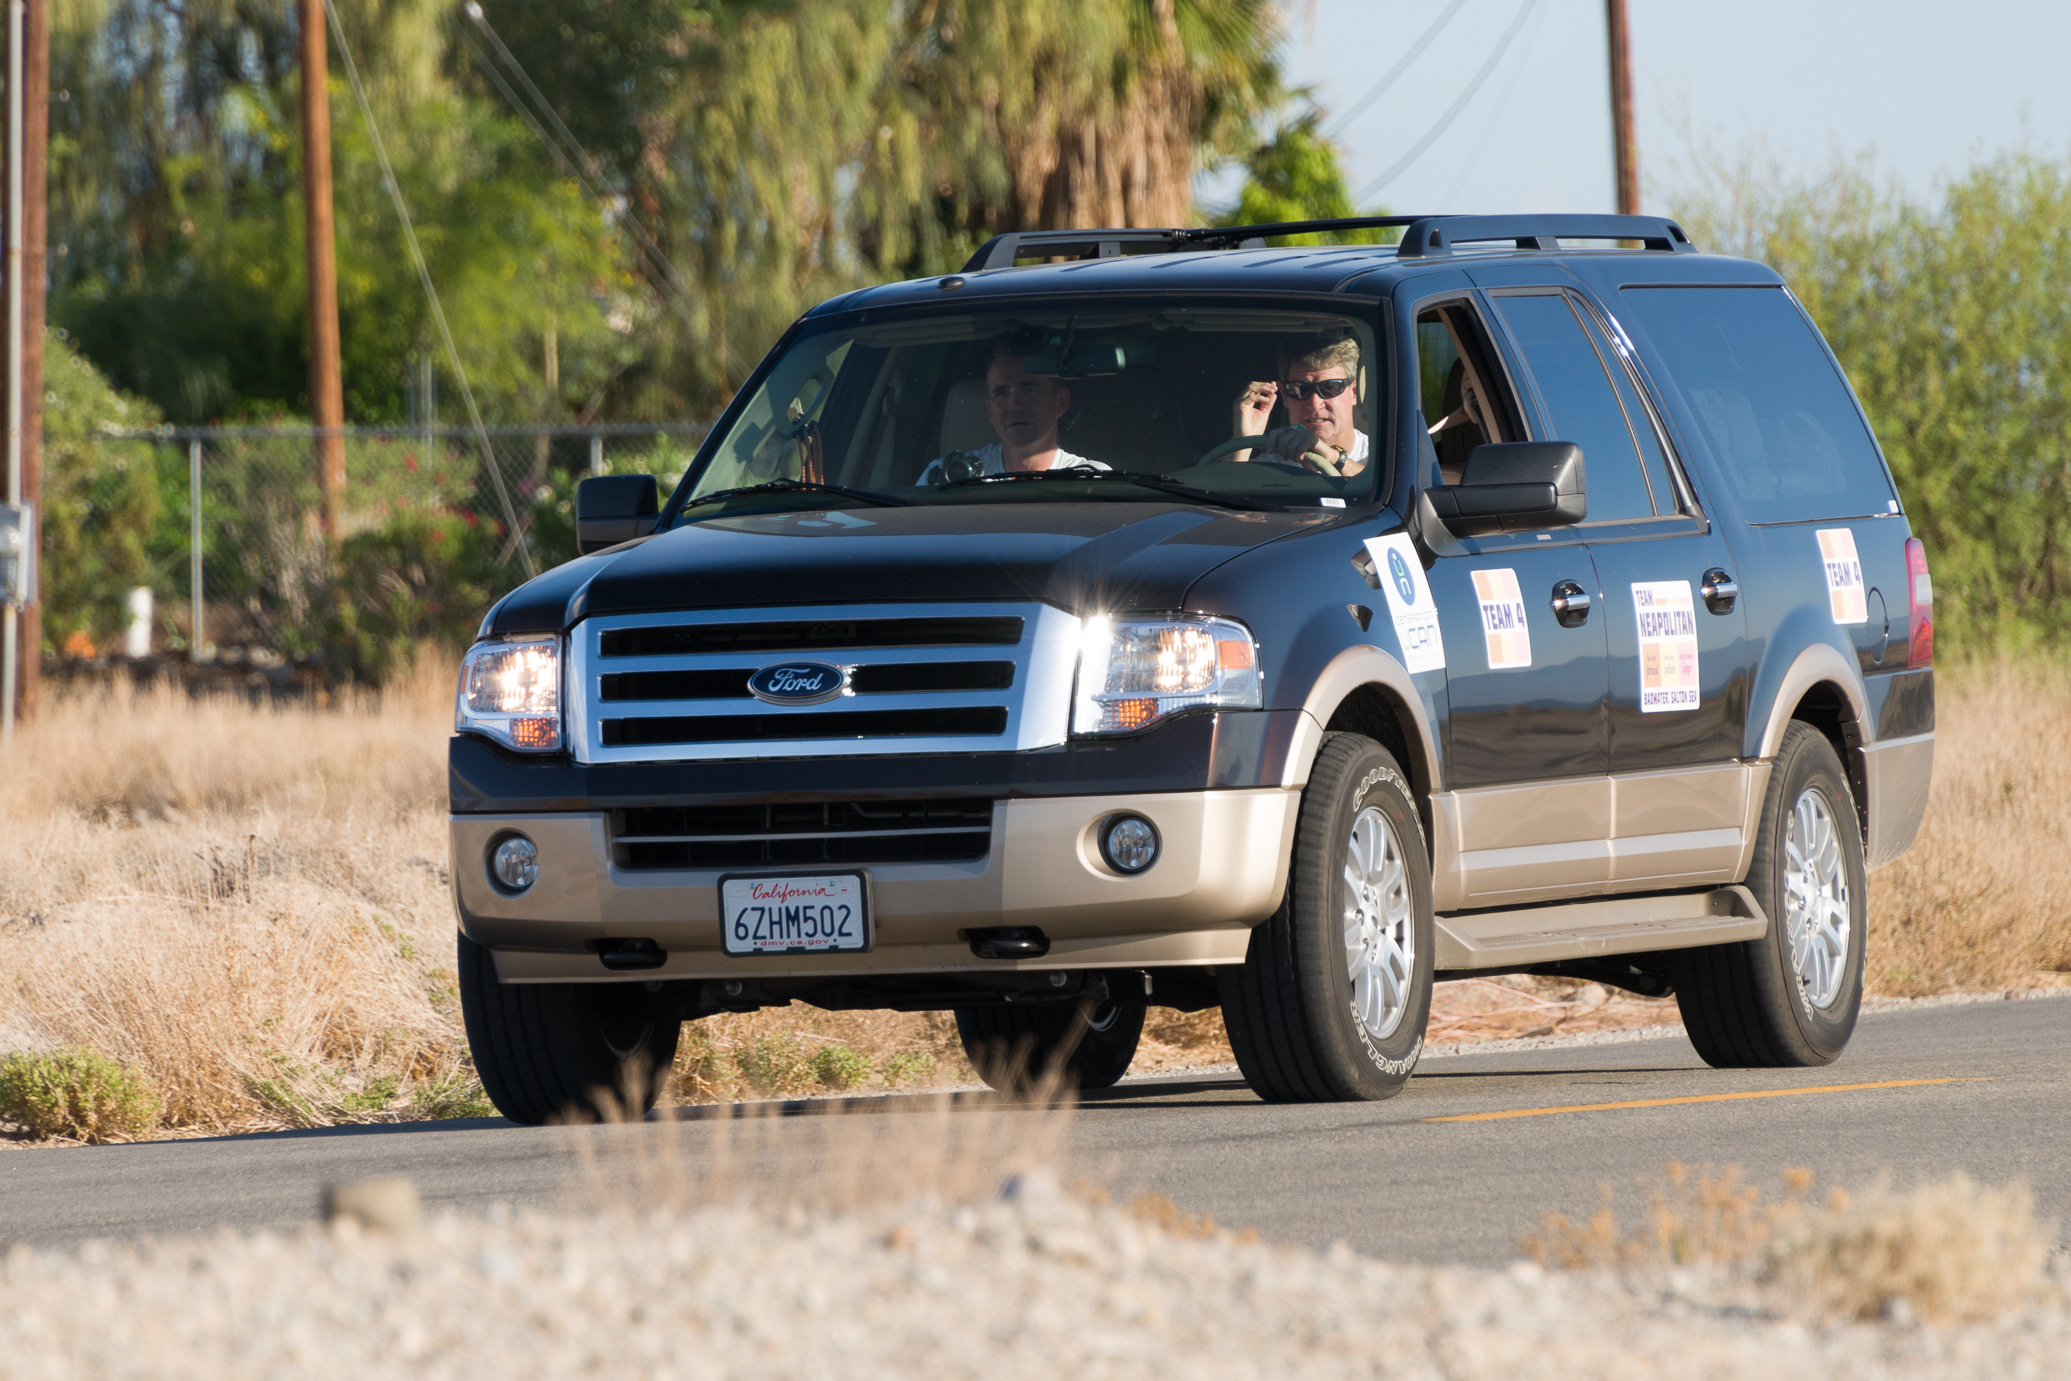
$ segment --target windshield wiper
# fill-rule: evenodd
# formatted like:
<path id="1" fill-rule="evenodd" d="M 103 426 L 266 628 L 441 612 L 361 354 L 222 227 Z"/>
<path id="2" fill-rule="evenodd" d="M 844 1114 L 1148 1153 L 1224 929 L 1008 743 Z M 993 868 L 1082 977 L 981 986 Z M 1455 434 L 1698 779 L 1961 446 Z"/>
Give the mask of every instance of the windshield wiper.
<path id="1" fill-rule="evenodd" d="M 1278 511 L 1279 506 L 1261 503 L 1244 496 L 1199 489 L 1153 474 L 1076 466 L 1045 470 L 973 475 L 964 479 L 951 481 L 936 487 L 946 489 L 965 485 L 1052 480 L 1117 480 L 1202 503 L 1254 511 Z"/>
<path id="2" fill-rule="evenodd" d="M 778 478 L 762 484 L 722 490 L 687 500 L 678 510 L 678 514 L 691 508 L 747 495 L 788 492 L 829 493 L 878 506 L 910 506 L 911 501 L 900 497 L 863 489 L 785 478 Z"/>

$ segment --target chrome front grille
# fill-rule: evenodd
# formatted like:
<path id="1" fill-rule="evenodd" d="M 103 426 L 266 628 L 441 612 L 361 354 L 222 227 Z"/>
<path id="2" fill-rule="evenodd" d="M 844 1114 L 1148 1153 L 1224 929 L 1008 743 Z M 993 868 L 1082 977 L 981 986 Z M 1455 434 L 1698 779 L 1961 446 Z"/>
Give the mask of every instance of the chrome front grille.
<path id="1" fill-rule="evenodd" d="M 636 808 L 613 813 L 613 858 L 618 867 L 631 870 L 702 869 L 797 865 L 976 861 L 989 854 L 994 802 L 986 798 L 954 798 L 941 800 L 834 802 Z"/>
<path id="2" fill-rule="evenodd" d="M 1030 749 L 1065 741 L 1080 621 L 1048 605 L 841 606 L 602 616 L 584 621 L 571 636 L 569 676 L 571 745 L 579 761 L 595 763 Z M 844 673 L 841 693 L 817 704 L 766 703 L 750 692 L 749 678 L 788 655 L 836 666 Z"/>

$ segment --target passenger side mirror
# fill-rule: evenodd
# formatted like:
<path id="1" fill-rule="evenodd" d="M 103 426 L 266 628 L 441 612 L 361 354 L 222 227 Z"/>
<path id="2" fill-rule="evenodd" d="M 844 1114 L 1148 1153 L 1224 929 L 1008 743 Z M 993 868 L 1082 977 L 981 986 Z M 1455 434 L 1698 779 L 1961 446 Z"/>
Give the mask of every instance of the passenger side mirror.
<path id="1" fill-rule="evenodd" d="M 1584 460 L 1580 447 L 1570 442 L 1485 443 L 1470 451 L 1459 483 L 1426 490 L 1434 512 L 1453 534 L 1464 536 L 1510 531 L 1533 531 L 1583 522 L 1587 512 Z"/>
<path id="2" fill-rule="evenodd" d="M 651 475 L 594 476 L 578 482 L 575 501 L 578 552 L 585 555 L 653 532 L 658 516 L 658 484 Z"/>

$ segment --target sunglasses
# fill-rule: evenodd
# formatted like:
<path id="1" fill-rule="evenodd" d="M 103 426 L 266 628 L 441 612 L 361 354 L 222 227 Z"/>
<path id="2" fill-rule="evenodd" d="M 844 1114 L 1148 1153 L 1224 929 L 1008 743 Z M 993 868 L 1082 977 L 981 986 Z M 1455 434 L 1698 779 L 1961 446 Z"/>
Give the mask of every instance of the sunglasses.
<path id="1" fill-rule="evenodd" d="M 1282 395 L 1297 401 L 1307 401 L 1312 398 L 1335 399 L 1351 386 L 1353 381 L 1347 378 L 1310 381 L 1282 382 L 1277 385 Z"/>

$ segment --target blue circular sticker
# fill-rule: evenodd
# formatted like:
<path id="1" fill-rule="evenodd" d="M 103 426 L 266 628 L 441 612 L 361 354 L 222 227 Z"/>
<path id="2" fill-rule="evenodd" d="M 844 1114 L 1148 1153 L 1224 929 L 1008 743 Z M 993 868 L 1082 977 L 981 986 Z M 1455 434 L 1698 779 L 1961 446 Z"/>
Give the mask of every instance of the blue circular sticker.
<path id="1" fill-rule="evenodd" d="M 1399 550 L 1390 549 L 1388 556 L 1389 572 L 1400 598 L 1405 605 L 1413 605 L 1416 601 L 1416 589 L 1407 565 Z"/>

